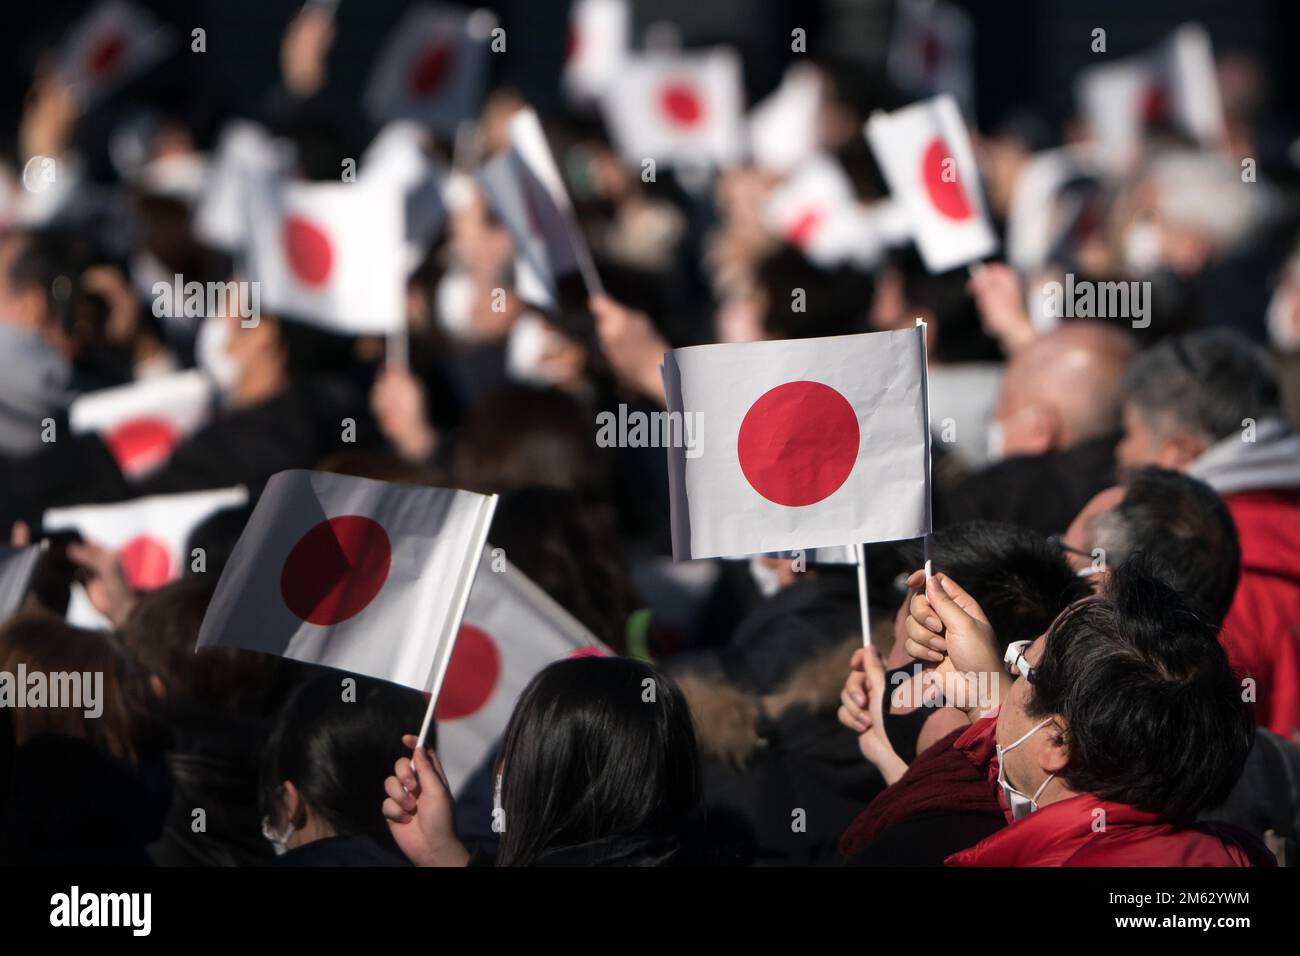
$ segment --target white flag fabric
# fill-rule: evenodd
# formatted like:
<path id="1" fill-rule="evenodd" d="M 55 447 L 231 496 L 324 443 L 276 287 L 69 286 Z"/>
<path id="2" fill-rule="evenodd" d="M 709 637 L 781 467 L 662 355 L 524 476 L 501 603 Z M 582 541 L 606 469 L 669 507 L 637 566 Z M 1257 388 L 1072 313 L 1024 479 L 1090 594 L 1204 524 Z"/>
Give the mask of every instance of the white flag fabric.
<path id="1" fill-rule="evenodd" d="M 559 282 L 575 272 L 582 275 L 590 293 L 600 292 L 589 250 L 581 233 L 562 179 L 553 159 L 536 115 L 530 108 L 514 114 L 508 125 L 509 146 L 480 170 L 480 180 L 488 201 L 510 233 L 518 256 L 524 260 L 545 289 L 547 301 L 535 303 L 548 308 L 558 301 Z"/>
<path id="2" fill-rule="evenodd" d="M 491 549 L 484 551 L 436 709 L 438 754 L 453 792 L 477 769 L 491 746 L 501 737 L 520 694 L 535 674 L 552 662 L 574 656 L 611 653 L 583 625 L 515 567 L 498 558 L 495 570 Z"/>
<path id="3" fill-rule="evenodd" d="M 973 109 L 973 53 L 974 30 L 968 15 L 955 5 L 937 0 L 900 0 L 896 7 L 886 66 L 891 80 L 909 95 L 920 98 L 946 93 L 952 94 L 966 111 Z"/>
<path id="4" fill-rule="evenodd" d="M 1184 24 L 1156 48 L 1133 57 L 1083 70 L 1076 84 L 1079 103 L 1107 162 L 1120 167 L 1135 160 L 1145 131 L 1154 126 L 1169 125 L 1208 147 L 1218 147 L 1224 134 L 1225 122 L 1209 34 L 1198 24 Z"/>
<path id="5" fill-rule="evenodd" d="M 440 134 L 453 135 L 458 125 L 477 116 L 486 90 L 490 34 L 497 24 L 494 16 L 484 9 L 467 13 L 456 8 L 430 4 L 418 4 L 410 9 L 386 40 L 373 69 L 364 98 L 366 109 L 376 122 L 404 119 L 416 120 Z"/>
<path id="6" fill-rule="evenodd" d="M 744 150 L 743 96 L 740 60 L 734 50 L 722 47 L 699 53 L 649 52 L 628 56 L 602 98 L 602 111 L 607 125 L 622 157 L 639 169 L 645 159 L 653 159 L 657 166 L 722 164 L 738 161 Z"/>
<path id="7" fill-rule="evenodd" d="M 446 171 L 426 150 L 426 137 L 422 127 L 412 121 L 398 121 L 385 125 L 362 156 L 361 177 L 368 180 L 388 181 L 399 188 L 403 194 L 405 251 L 407 271 L 412 271 L 424 260 L 430 246 L 446 221 L 448 204 L 444 196 L 446 185 Z"/>
<path id="8" fill-rule="evenodd" d="M 77 530 L 84 540 L 116 550 L 129 583 L 135 590 L 152 590 L 180 577 L 191 556 L 185 550 L 189 536 L 198 525 L 220 511 L 244 506 L 248 500 L 247 490 L 241 486 L 226 489 L 144 497 L 118 503 L 74 506 L 49 509 L 43 514 L 42 525 L 45 531 Z"/>
<path id="9" fill-rule="evenodd" d="M 387 179 L 367 178 L 348 183 L 289 181 L 266 175 L 252 176 L 249 192 L 251 229 L 250 277 L 260 283 L 261 303 L 268 312 L 313 324 L 339 334 L 389 334 L 405 328 L 406 255 L 404 235 L 404 197 L 400 184 Z"/>
<path id="10" fill-rule="evenodd" d="M 250 209 L 247 194 L 249 180 L 258 175 L 288 176 L 294 163 L 294 149 L 288 141 L 274 139 L 263 127 L 249 121 L 237 120 L 223 128 L 210 164 L 206 183 L 194 212 L 193 229 L 195 237 L 213 248 L 232 253 L 241 252 L 248 238 Z"/>
<path id="11" fill-rule="evenodd" d="M 84 109 L 157 64 L 167 55 L 173 41 L 169 33 L 152 14 L 121 0 L 107 0 L 96 6 L 70 29 L 56 57 L 56 68 L 70 86 L 79 105 Z"/>
<path id="12" fill-rule="evenodd" d="M 565 54 L 563 81 L 567 94 L 580 104 L 598 98 L 612 83 L 628 51 L 631 26 L 631 14 L 628 0 L 575 0 L 571 9 L 569 29 Z"/>
<path id="13" fill-rule="evenodd" d="M 125 477 L 134 480 L 146 476 L 165 463 L 179 444 L 211 420 L 214 391 L 209 379 L 200 371 L 189 370 L 79 395 L 69 406 L 69 425 L 73 433 L 98 432 Z"/>
<path id="14" fill-rule="evenodd" d="M 863 267 L 871 267 L 881 258 L 883 247 L 873 212 L 858 202 L 851 183 L 838 162 L 823 154 L 817 154 L 801 165 L 789 178 L 770 193 L 763 210 L 763 222 L 767 229 L 801 251 L 813 263 L 823 268 L 831 268 L 850 262 Z"/>
<path id="15" fill-rule="evenodd" d="M 0 545 L 0 624 L 20 609 L 29 587 L 43 548 L 39 545 L 16 547 Z"/>
<path id="16" fill-rule="evenodd" d="M 816 68 L 804 63 L 797 63 L 788 68 L 779 87 L 752 109 L 747 121 L 751 152 L 754 163 L 759 168 L 781 174 L 788 173 L 812 158 L 819 148 L 819 122 L 823 96 L 822 81 Z"/>
<path id="17" fill-rule="evenodd" d="M 435 693 L 450 660 L 457 624 L 469 595 L 497 498 L 458 490 L 405 485 L 303 470 L 289 470 L 271 477 L 226 565 L 202 625 L 197 647 L 225 646 L 253 650 L 348 671 Z"/>
<path id="18" fill-rule="evenodd" d="M 810 339 L 698 346 L 667 352 L 663 371 L 670 416 L 680 414 L 682 434 L 697 436 L 692 449 L 679 441 L 670 443 L 668 458 L 674 560 L 734 556 L 916 537 L 929 532 L 929 443 L 924 326 L 913 329 Z"/>
<path id="19" fill-rule="evenodd" d="M 894 198 L 906 210 L 918 249 L 929 272 L 944 272 L 988 256 L 997 250 L 997 239 L 987 217 L 977 167 L 964 122 L 952 96 L 943 95 L 888 113 L 874 113 L 866 124 L 866 136 Z"/>
<path id="20" fill-rule="evenodd" d="M 1079 143 L 1039 152 L 1030 157 L 1017 180 L 1008 212 L 1006 250 L 1008 264 L 1023 274 L 1037 270 L 1047 265 L 1057 245 L 1086 210 L 1086 190 L 1068 189 L 1073 184 L 1085 185 L 1096 180 L 1100 173 L 1095 150 L 1090 144 Z"/>

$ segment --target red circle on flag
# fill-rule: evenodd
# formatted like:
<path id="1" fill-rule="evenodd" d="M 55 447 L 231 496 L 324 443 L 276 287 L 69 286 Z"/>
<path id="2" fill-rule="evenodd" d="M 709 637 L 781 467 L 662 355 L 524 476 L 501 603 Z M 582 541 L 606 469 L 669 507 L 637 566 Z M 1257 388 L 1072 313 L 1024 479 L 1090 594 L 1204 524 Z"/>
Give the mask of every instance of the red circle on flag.
<path id="1" fill-rule="evenodd" d="M 291 215 L 286 218 L 283 228 L 283 242 L 287 259 L 291 269 L 298 279 L 308 285 L 320 285 L 328 279 L 332 267 L 333 251 L 329 237 L 324 230 L 302 217 Z"/>
<path id="2" fill-rule="evenodd" d="M 306 622 L 319 625 L 337 624 L 354 616 L 365 608 L 383 588 L 391 566 L 391 546 L 388 534 L 379 523 L 368 517 L 357 515 L 344 515 L 323 521 L 304 534 L 285 559 L 280 580 L 281 596 L 289 610 Z"/>
<path id="3" fill-rule="evenodd" d="M 1145 126 L 1155 126 L 1164 124 L 1168 121 L 1169 113 L 1169 101 L 1164 87 L 1157 82 L 1147 87 L 1140 103 L 1140 115 Z"/>
<path id="4" fill-rule="evenodd" d="M 660 109 L 671 124 L 682 127 L 691 127 L 696 125 L 702 120 L 704 113 L 704 103 L 693 87 L 683 83 L 673 83 L 664 87 L 660 93 Z"/>
<path id="5" fill-rule="evenodd" d="M 450 44 L 443 39 L 431 44 L 422 51 L 411 66 L 407 79 L 408 94 L 414 98 L 422 98 L 432 96 L 441 90 L 451 73 L 453 54 Z"/>
<path id="6" fill-rule="evenodd" d="M 116 72 L 121 65 L 129 45 L 126 36 L 120 32 L 114 32 L 99 38 L 86 53 L 84 60 L 85 71 L 93 77 L 102 78 Z"/>
<path id="7" fill-rule="evenodd" d="M 435 711 L 435 719 L 439 721 L 462 719 L 477 712 L 488 702 L 498 685 L 502 668 L 501 654 L 494 640 L 484 630 L 469 624 L 461 625 Z"/>
<path id="8" fill-rule="evenodd" d="M 941 214 L 950 219 L 961 220 L 971 218 L 972 212 L 965 191 L 957 176 L 956 161 L 944 141 L 939 137 L 930 142 L 923 155 L 922 164 L 922 179 L 932 204 Z"/>
<path id="9" fill-rule="evenodd" d="M 848 400 L 837 390 L 819 382 L 797 381 L 783 384 L 764 393 L 749 409 L 740 426 L 737 449 L 740 466 L 748 482 L 763 497 L 782 506 L 799 507 L 816 503 L 832 495 L 846 481 L 856 462 L 860 438 L 856 412 Z"/>
<path id="10" fill-rule="evenodd" d="M 576 28 L 570 27 L 567 33 L 566 39 L 565 62 L 572 62 L 575 58 L 581 46 L 581 37 L 580 33 Z"/>
<path id="11" fill-rule="evenodd" d="M 125 475 L 132 476 L 142 474 L 166 460 L 178 443 L 179 437 L 171 422 L 165 419 L 153 417 L 144 417 L 128 421 L 111 430 L 105 437 L 105 443 Z"/>
<path id="12" fill-rule="evenodd" d="M 806 210 L 793 220 L 787 229 L 785 234 L 786 240 L 797 247 L 802 248 L 809 242 L 821 225 L 824 217 L 820 209 L 813 208 Z"/>
<path id="13" fill-rule="evenodd" d="M 152 590 L 165 584 L 172 578 L 171 556 L 168 548 L 158 539 L 149 535 L 139 535 L 128 541 L 117 553 L 127 579 L 134 590 Z"/>

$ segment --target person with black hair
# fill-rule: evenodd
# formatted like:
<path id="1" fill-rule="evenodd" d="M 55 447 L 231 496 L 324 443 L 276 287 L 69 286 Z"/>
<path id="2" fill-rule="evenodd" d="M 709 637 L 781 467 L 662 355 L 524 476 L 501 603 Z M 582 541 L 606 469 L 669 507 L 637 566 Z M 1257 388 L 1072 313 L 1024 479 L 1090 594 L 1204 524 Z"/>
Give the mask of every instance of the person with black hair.
<path id="1" fill-rule="evenodd" d="M 1294 623 L 1300 619 L 1300 436 L 1283 415 L 1277 381 L 1266 356 L 1239 332 L 1217 329 L 1167 339 L 1141 355 L 1132 365 L 1124 382 L 1124 438 L 1116 451 L 1121 473 L 1149 464 L 1182 471 L 1200 479 L 1222 497 L 1236 525 L 1241 555 L 1241 579 L 1223 626 L 1222 640 L 1234 665 L 1256 680 L 1256 721 L 1287 739 L 1300 732 L 1300 635 Z"/>
<path id="2" fill-rule="evenodd" d="M 492 813 L 501 840 L 496 866 L 589 865 L 657 866 L 685 861 L 694 848 L 685 834 L 692 828 L 699 803 L 698 755 L 689 711 L 677 685 L 649 665 L 628 658 L 586 657 L 556 662 L 537 674 L 520 697 L 507 727 L 500 767 L 500 804 Z M 399 848 L 418 866 L 462 866 L 473 861 L 453 829 L 452 798 L 436 756 L 407 735 L 402 743 L 415 749 L 413 758 L 402 756 L 385 782 L 383 812 Z"/>
<path id="3" fill-rule="evenodd" d="M 893 827 L 922 812 L 943 814 L 962 801 L 996 807 L 1008 825 L 943 861 L 952 866 L 1228 866 L 1275 865 L 1272 855 L 1250 835 L 1227 824 L 1195 823 L 1198 812 L 1224 800 L 1241 772 L 1253 739 L 1253 722 L 1213 626 L 1188 607 L 1177 594 L 1133 560 L 1109 577 L 1105 591 L 1072 604 L 1037 640 L 1008 647 L 1009 673 L 988 618 L 973 597 L 946 574 L 937 574 L 927 583 L 919 570 L 910 580 L 923 590 L 913 598 L 907 625 L 907 650 L 921 660 L 946 661 L 959 673 L 987 676 L 993 710 L 982 717 L 979 704 L 967 709 L 973 725 L 934 746 L 878 802 Z M 874 821 L 872 837 L 881 835 L 880 821 Z"/>
<path id="4" fill-rule="evenodd" d="M 260 802 L 263 814 L 263 833 L 278 854 L 276 864 L 297 866 L 402 865 L 381 814 L 376 811 L 376 797 L 388 768 L 403 750 L 397 743 L 402 729 L 420 723 L 426 706 L 419 692 L 362 678 L 325 673 L 300 686 L 285 703 L 263 751 L 260 779 Z"/>

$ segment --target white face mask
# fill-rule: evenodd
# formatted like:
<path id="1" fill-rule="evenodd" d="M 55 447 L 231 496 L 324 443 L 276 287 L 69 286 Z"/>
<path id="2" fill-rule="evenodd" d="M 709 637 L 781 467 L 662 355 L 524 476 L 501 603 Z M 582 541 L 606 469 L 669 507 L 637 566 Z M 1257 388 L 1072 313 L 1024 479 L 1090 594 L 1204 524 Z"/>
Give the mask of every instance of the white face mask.
<path id="1" fill-rule="evenodd" d="M 750 575 L 764 598 L 770 598 L 780 590 L 780 575 L 779 571 L 764 564 L 761 559 L 755 557 L 750 559 L 749 566 Z"/>
<path id="2" fill-rule="evenodd" d="M 205 318 L 199 328 L 195 345 L 195 356 L 198 367 L 208 375 L 223 398 L 229 396 L 237 386 L 241 370 L 238 362 L 230 356 L 227 347 L 230 331 L 229 321 L 223 316 L 213 315 Z"/>
<path id="3" fill-rule="evenodd" d="M 1137 275 L 1145 275 L 1154 271 L 1161 261 L 1162 236 L 1160 227 L 1152 222 L 1138 222 L 1131 227 L 1124 240 L 1124 260 L 1130 271 Z"/>
<path id="4" fill-rule="evenodd" d="M 994 420 L 989 423 L 987 434 L 987 455 L 990 463 L 995 463 L 1005 458 L 1005 428 L 1000 421 Z"/>
<path id="5" fill-rule="evenodd" d="M 1050 774 L 1030 798 L 1012 786 L 1006 778 L 1006 767 L 1005 754 L 1019 746 L 1036 732 L 1051 721 L 1050 717 L 1041 721 L 1018 739 L 1005 747 L 999 744 L 994 744 L 999 760 L 999 767 L 997 781 L 1007 801 L 1012 814 L 1013 821 L 1019 820 L 1038 809 L 1037 801 L 1050 781 L 1054 778 L 1055 774 Z"/>
<path id="6" fill-rule="evenodd" d="M 292 823 L 287 823 L 282 831 L 276 832 L 269 817 L 264 817 L 261 826 L 262 835 L 271 843 L 276 855 L 283 855 L 288 849 L 288 841 L 292 836 L 294 829 Z"/>
<path id="7" fill-rule="evenodd" d="M 467 273 L 454 269 L 444 274 L 437 285 L 435 292 L 435 310 L 438 323 L 443 330 L 455 338 L 469 337 L 473 316 L 474 281 Z"/>
<path id="8" fill-rule="evenodd" d="M 559 384 L 560 379 L 554 367 L 547 365 L 544 360 L 552 333 L 545 319 L 534 312 L 523 312 L 513 325 L 506 342 L 506 375 L 513 381 L 528 385 L 547 386 Z"/>
<path id="9" fill-rule="evenodd" d="M 1273 344 L 1282 352 L 1300 351 L 1300 324 L 1296 320 L 1296 314 L 1300 307 L 1300 302 L 1297 302 L 1297 294 L 1285 286 L 1280 286 L 1273 294 L 1266 313 L 1268 333 Z"/>

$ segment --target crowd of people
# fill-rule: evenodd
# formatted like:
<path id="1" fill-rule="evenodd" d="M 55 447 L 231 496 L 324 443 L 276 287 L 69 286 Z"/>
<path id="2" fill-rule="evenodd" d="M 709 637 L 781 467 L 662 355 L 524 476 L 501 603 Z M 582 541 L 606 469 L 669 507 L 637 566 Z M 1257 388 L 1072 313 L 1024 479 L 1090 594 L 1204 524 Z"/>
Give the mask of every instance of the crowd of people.
<path id="1" fill-rule="evenodd" d="M 49 156 L 79 177 L 56 208 L 9 214 L 0 227 L 0 523 L 16 546 L 49 541 L 22 605 L 0 625 L 0 672 L 103 674 L 98 714 L 76 707 L 0 707 L 0 862 L 195 866 L 610 865 L 1289 866 L 1300 851 L 1300 162 L 1265 145 L 1300 130 L 1271 108 L 1270 73 L 1241 52 L 1219 58 L 1226 134 L 1213 149 L 1157 122 L 1125 170 L 1072 183 L 1077 212 L 1033 272 L 998 258 L 934 275 L 906 241 L 862 261 L 816 262 L 762 214 L 783 177 L 742 158 L 694 178 L 628 164 L 591 112 L 538 108 L 604 290 L 547 311 L 522 293 L 512 236 L 469 175 L 409 275 L 405 299 L 409 360 L 392 362 L 383 337 L 337 334 L 287 311 L 244 323 L 234 300 L 213 315 L 159 318 L 149 292 L 159 276 L 225 283 L 243 278 L 233 257 L 202 242 L 190 226 L 203 181 L 185 182 L 229 118 L 252 120 L 295 147 L 298 178 L 331 181 L 378 129 L 330 98 L 334 13 L 311 3 L 287 21 L 277 82 L 259 102 L 199 114 L 131 88 L 83 112 L 60 71 L 40 58 L 2 160 L 11 192 L 22 194 L 30 161 Z M 437 726 L 416 746 L 427 703 L 421 692 L 353 675 L 354 693 L 340 696 L 341 673 L 265 654 L 195 646 L 209 598 L 261 490 L 276 472 L 300 468 L 501 495 L 488 540 L 611 652 L 555 662 L 534 675 L 479 769 L 453 791 L 438 759 Z M 662 410 L 664 351 L 685 345 L 806 338 L 908 328 L 928 323 L 933 536 L 868 546 L 870 634 L 863 635 L 856 570 L 827 553 L 673 563 L 664 449 L 599 445 L 596 415 L 609 409 Z M 57 537 L 43 526 L 49 508 L 244 486 L 251 503 L 207 517 L 185 541 L 206 556 L 157 588 L 134 585 L 112 546 Z M 98 432 L 68 427 L 76 396 L 193 368 L 216 387 L 214 414 L 146 475 L 131 474 Z M 821 83 L 818 148 L 846 174 L 863 209 L 889 197 L 861 129 L 868 115 L 909 101 L 880 68 L 819 53 L 815 31 L 805 55 Z M 1089 136 L 1076 115 L 1056 128 L 1027 106 L 972 134 L 993 224 L 1002 232 L 1033 155 Z M 427 152 L 464 171 L 503 147 L 508 119 L 535 99 L 531 89 L 495 81 L 459 143 L 429 134 Z M 1080 281 L 1145 283 L 1150 315 L 1042 320 L 1041 289 L 1066 275 Z M 106 623 L 86 628 L 68 612 L 80 593 Z M 1245 159 L 1257 166 L 1250 203 L 1236 189 Z"/>

